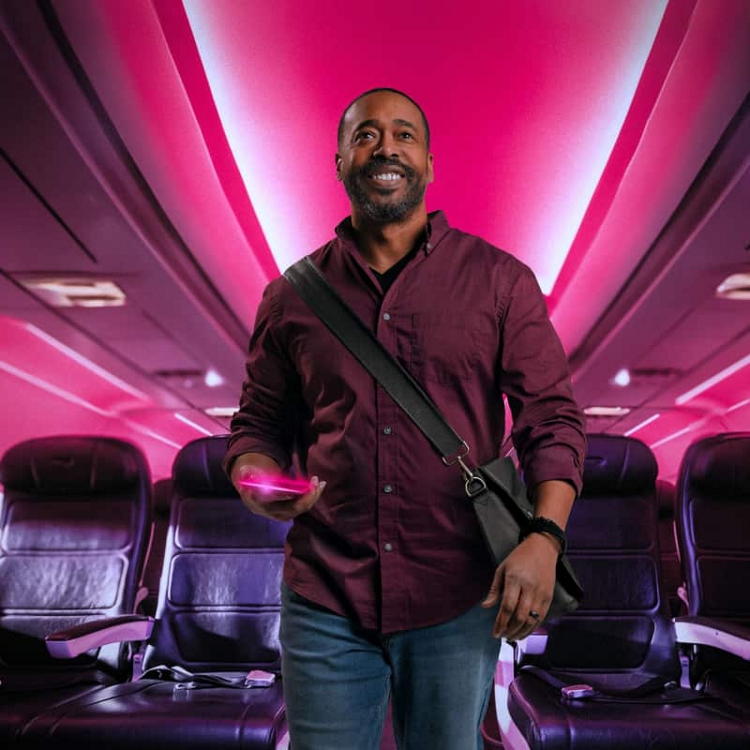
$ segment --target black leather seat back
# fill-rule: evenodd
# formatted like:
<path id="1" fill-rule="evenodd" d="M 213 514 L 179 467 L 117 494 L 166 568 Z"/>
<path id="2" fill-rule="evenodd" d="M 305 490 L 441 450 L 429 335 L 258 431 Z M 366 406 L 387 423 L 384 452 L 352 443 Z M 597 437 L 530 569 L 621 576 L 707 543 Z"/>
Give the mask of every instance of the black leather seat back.
<path id="1" fill-rule="evenodd" d="M 683 558 L 689 604 L 688 614 L 724 618 L 750 625 L 750 539 L 750 433 L 726 433 L 697 441 L 688 448 L 682 462 L 678 486 L 678 536 Z"/>
<path id="2" fill-rule="evenodd" d="M 145 668 L 162 664 L 179 665 L 191 671 L 233 671 L 254 668 L 273 670 L 280 667 L 278 634 L 280 603 L 280 586 L 283 564 L 285 539 L 289 526 L 253 514 L 245 508 L 221 467 L 227 444 L 227 435 L 197 439 L 180 450 L 173 467 L 173 492 L 162 579 L 164 583 L 159 595 L 156 630 L 144 658 Z"/>
<path id="3" fill-rule="evenodd" d="M 656 493 L 657 501 L 659 542 L 661 557 L 661 571 L 671 616 L 675 617 L 686 613 L 686 608 L 678 593 L 679 588 L 683 585 L 683 577 L 676 539 L 676 521 L 675 517 L 676 495 L 676 487 L 670 482 L 659 479 L 656 483 Z"/>
<path id="4" fill-rule="evenodd" d="M 618 436 L 593 434 L 588 437 L 582 496 L 575 502 L 568 526 L 569 556 L 584 588 L 584 598 L 577 612 L 548 624 L 549 636 L 545 656 L 548 667 L 569 672 L 651 673 L 679 676 L 679 664 L 672 636 L 668 608 L 661 591 L 655 484 L 658 467 L 649 447 L 636 439 Z"/>
<path id="5" fill-rule="evenodd" d="M 46 634 L 93 619 L 133 612 L 150 528 L 151 487 L 148 463 L 139 449 L 126 442 L 109 438 L 81 436 L 57 436 L 24 441 L 9 449 L 0 461 L 0 480 L 5 487 L 0 514 L 0 664 L 3 671 L 54 666 L 60 669 L 77 669 L 96 660 L 93 653 L 69 663 L 51 659 L 43 642 Z"/>

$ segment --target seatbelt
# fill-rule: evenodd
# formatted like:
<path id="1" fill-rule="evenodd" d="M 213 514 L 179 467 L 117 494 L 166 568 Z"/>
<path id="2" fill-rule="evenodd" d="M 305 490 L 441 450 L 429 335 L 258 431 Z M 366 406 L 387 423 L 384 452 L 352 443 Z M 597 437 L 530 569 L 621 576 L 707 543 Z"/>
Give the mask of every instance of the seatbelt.
<path id="1" fill-rule="evenodd" d="M 636 687 L 621 689 L 600 689 L 584 683 L 565 682 L 552 674 L 547 670 L 533 665 L 527 665 L 520 668 L 519 673 L 533 676 L 558 690 L 565 701 L 587 701 L 617 703 L 630 703 L 659 704 L 692 702 L 706 698 L 705 694 L 694 689 L 680 687 L 676 681 L 657 676 L 648 679 Z"/>
<path id="2" fill-rule="evenodd" d="M 260 687 L 268 687 L 274 684 L 276 677 L 274 673 L 256 669 L 250 670 L 247 674 L 230 676 L 232 673 L 203 672 L 193 673 L 179 666 L 160 665 L 149 668 L 142 673 L 139 679 L 150 678 L 173 681 L 176 689 L 188 690 L 206 687 L 222 687 L 238 689 L 244 689 Z"/>

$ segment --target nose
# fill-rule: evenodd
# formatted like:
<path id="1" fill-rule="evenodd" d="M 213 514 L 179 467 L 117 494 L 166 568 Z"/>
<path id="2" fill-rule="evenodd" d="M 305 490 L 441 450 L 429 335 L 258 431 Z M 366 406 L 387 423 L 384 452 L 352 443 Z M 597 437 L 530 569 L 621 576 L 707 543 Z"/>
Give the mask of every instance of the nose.
<path id="1" fill-rule="evenodd" d="M 398 154 L 397 143 L 394 137 L 385 131 L 381 136 L 377 145 L 373 152 L 373 155 L 380 155 L 387 158 Z"/>

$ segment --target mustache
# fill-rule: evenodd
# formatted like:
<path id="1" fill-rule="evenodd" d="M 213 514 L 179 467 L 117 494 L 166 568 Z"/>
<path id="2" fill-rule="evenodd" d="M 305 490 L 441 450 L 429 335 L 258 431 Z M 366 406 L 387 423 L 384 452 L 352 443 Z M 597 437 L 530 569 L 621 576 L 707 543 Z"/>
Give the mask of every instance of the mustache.
<path id="1" fill-rule="evenodd" d="M 370 176 L 377 170 L 385 166 L 391 166 L 395 167 L 409 179 L 413 178 L 416 171 L 396 158 L 389 158 L 381 156 L 373 156 L 368 163 L 364 165 L 358 170 L 361 175 Z"/>

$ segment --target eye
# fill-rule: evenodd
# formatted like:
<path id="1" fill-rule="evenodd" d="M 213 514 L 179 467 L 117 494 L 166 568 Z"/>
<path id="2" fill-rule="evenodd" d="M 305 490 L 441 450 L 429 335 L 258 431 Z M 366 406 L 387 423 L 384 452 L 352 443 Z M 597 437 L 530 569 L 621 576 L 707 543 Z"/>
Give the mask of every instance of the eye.
<path id="1" fill-rule="evenodd" d="M 403 132 L 399 133 L 399 138 L 403 140 L 414 140 L 414 135 L 409 131 L 401 131 Z"/>
<path id="2" fill-rule="evenodd" d="M 355 143 L 364 140 L 369 140 L 375 137 L 375 132 L 368 130 L 364 130 L 356 132 L 353 139 Z"/>

